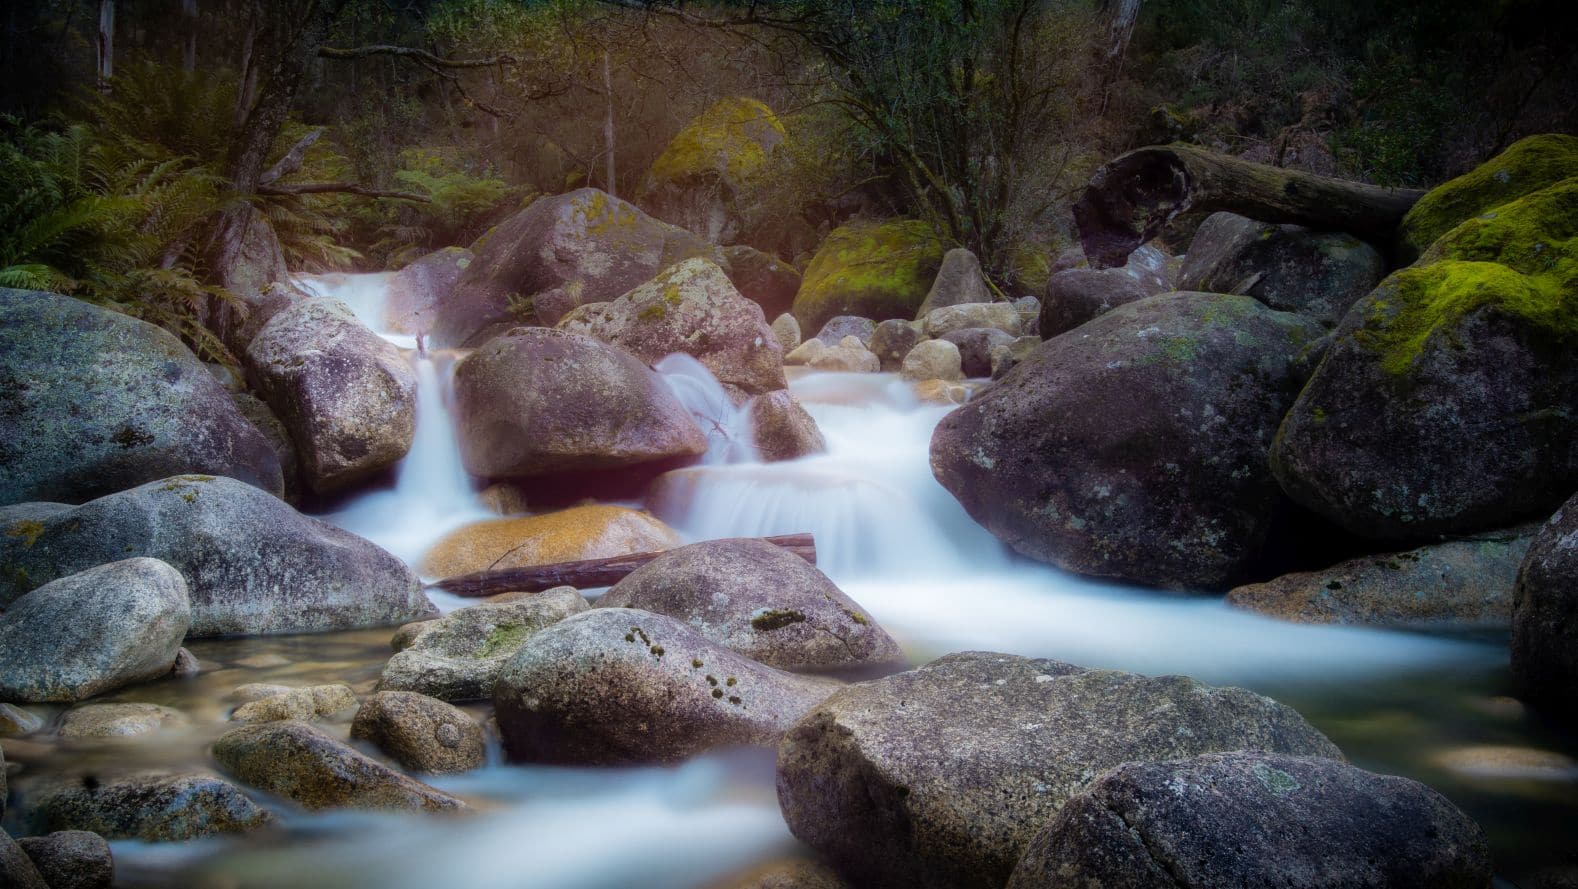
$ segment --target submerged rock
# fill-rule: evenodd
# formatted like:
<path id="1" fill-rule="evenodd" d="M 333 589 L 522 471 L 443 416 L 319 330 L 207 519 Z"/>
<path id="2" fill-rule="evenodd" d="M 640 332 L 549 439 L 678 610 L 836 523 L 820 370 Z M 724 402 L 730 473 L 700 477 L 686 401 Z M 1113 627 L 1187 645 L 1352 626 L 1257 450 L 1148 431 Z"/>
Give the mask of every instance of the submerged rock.
<path id="1" fill-rule="evenodd" d="M 113 858 L 108 843 L 95 833 L 77 830 L 56 831 L 45 836 L 23 838 L 17 842 L 31 860 L 48 889 L 110 889 L 114 880 Z"/>
<path id="2" fill-rule="evenodd" d="M 757 396 L 748 406 L 748 421 L 754 446 L 761 461 L 772 462 L 793 459 L 826 451 L 826 443 L 816 422 L 792 394 L 786 389 Z"/>
<path id="3" fill-rule="evenodd" d="M 792 310 L 804 330 L 820 330 L 827 321 L 840 315 L 854 315 L 880 322 L 891 318 L 912 319 L 924 301 L 942 263 L 945 246 L 925 222 L 913 220 L 890 220 L 881 222 L 851 222 L 832 231 L 817 250 L 806 270 Z"/>
<path id="4" fill-rule="evenodd" d="M 11 601 L 0 615 L 0 700 L 22 702 L 75 702 L 132 684 L 168 675 L 192 618 L 186 583 L 172 566 L 150 558 L 134 558 L 99 566 L 55 580 Z"/>
<path id="5" fill-rule="evenodd" d="M 805 716 L 785 737 L 779 749 L 777 786 L 780 804 L 790 829 L 859 884 L 965 889 L 1003 886 L 1036 831 L 1092 779 L 1113 766 L 1135 760 L 1165 760 L 1238 749 L 1340 758 L 1338 749 L 1290 708 L 1242 689 L 1210 687 L 1184 677 L 1148 677 L 991 653 L 971 652 L 947 656 L 918 669 L 841 689 Z"/>
<path id="6" fill-rule="evenodd" d="M 232 722 L 250 724 L 287 720 L 310 721 L 335 714 L 356 705 L 356 696 L 349 686 L 342 684 L 330 684 L 301 688 L 293 688 L 270 694 L 244 704 L 229 715 Z"/>
<path id="7" fill-rule="evenodd" d="M 0 288 L 0 504 L 43 500 L 78 503 L 180 472 L 208 472 L 228 475 L 276 494 L 282 491 L 281 465 L 265 437 L 239 413 L 227 392 L 177 337 L 154 325 L 71 298 L 48 293 Z"/>
<path id="8" fill-rule="evenodd" d="M 25 736 L 40 730 L 44 724 L 43 718 L 27 710 L 8 703 L 0 703 L 0 738 Z"/>
<path id="9" fill-rule="evenodd" d="M 1009 889 L 1147 889 L 1157 886 L 1197 889 L 1276 886 L 1297 889 L 1402 889 L 1409 887 L 1483 889 L 1491 884 L 1492 869 L 1487 840 L 1478 826 L 1445 798 L 1420 783 L 1405 778 L 1376 775 L 1334 760 L 1248 752 L 1210 754 L 1174 762 L 1123 764 L 1111 770 L 1073 797 L 1030 843 L 1009 884 Z"/>
<path id="10" fill-rule="evenodd" d="M 1514 679 L 1529 702 L 1567 721 L 1578 723 L 1578 495 L 1573 496 L 1543 526 L 1534 539 L 1519 572 L 1514 593 L 1511 650 L 1511 665 Z"/>
<path id="11" fill-rule="evenodd" d="M 451 612 L 438 619 L 420 623 L 386 665 L 378 687 L 380 691 L 415 691 L 450 702 L 484 700 L 492 697 L 494 681 L 509 659 L 542 629 L 587 609 L 587 602 L 571 587 L 558 587 L 541 593 L 505 595 Z"/>
<path id="12" fill-rule="evenodd" d="M 86 705 L 72 708 L 63 717 L 57 731 L 62 738 L 95 739 L 129 737 L 153 733 L 169 726 L 184 726 L 190 722 L 182 712 L 167 707 L 146 703 L 108 703 Z"/>
<path id="13" fill-rule="evenodd" d="M 282 721 L 240 727 L 221 736 L 213 745 L 213 755 L 228 771 L 247 784 L 293 800 L 309 810 L 344 808 L 419 811 L 452 811 L 467 808 L 463 802 L 404 775 L 359 752 L 304 722 Z"/>
<path id="14" fill-rule="evenodd" d="M 980 262 L 973 252 L 965 248 L 953 248 L 946 252 L 926 297 L 915 315 L 916 319 L 923 319 L 933 310 L 944 307 L 972 303 L 989 303 L 994 300 L 981 269 Z"/>
<path id="15" fill-rule="evenodd" d="M 681 543 L 678 533 L 645 511 L 610 505 L 594 504 L 532 516 L 488 520 L 464 526 L 440 539 L 424 556 L 422 570 L 425 575 L 446 578 L 487 570 L 610 557 L 669 549 Z"/>
<path id="16" fill-rule="evenodd" d="M 32 826 L 36 831 L 87 830 L 109 839 L 136 839 L 150 842 L 179 841 L 225 833 L 253 830 L 271 822 L 271 816 L 229 782 L 209 775 L 147 772 L 46 786 L 30 796 Z"/>
<path id="17" fill-rule="evenodd" d="M 415 575 L 398 559 L 364 539 L 299 513 L 278 499 L 235 480 L 205 476 L 179 476 L 107 496 L 75 508 L 49 504 L 25 504 L 0 510 L 0 608 L 35 585 L 128 555 L 145 556 L 169 563 L 184 576 L 191 604 L 192 636 L 313 632 L 392 624 L 411 619 L 432 610 Z"/>
<path id="18" fill-rule="evenodd" d="M 597 607 L 634 608 L 679 619 L 707 639 L 761 663 L 787 670 L 836 668 L 896 662 L 903 658 L 899 646 L 864 611 L 817 569 L 798 556 L 755 537 L 708 541 L 679 547 L 628 574 L 598 600 Z"/>
<path id="19" fill-rule="evenodd" d="M 849 889 L 848 884 L 834 871 L 822 863 L 804 859 L 795 858 L 775 861 L 753 869 L 737 878 L 721 884 L 722 889 Z"/>
<path id="20" fill-rule="evenodd" d="M 562 621 L 534 635 L 499 674 L 494 693 L 498 723 L 509 756 L 516 761 L 586 765 L 673 762 L 717 746 L 774 743 L 796 720 L 837 686 L 830 682 L 783 672 L 746 658 L 703 637 L 680 620 L 634 609 L 600 608 Z"/>
<path id="21" fill-rule="evenodd" d="M 413 692 L 381 691 L 369 698 L 357 712 L 351 728 L 351 738 L 372 743 L 407 769 L 435 773 L 458 773 L 481 767 L 486 761 L 486 748 L 482 726 L 465 712 L 442 701 Z"/>

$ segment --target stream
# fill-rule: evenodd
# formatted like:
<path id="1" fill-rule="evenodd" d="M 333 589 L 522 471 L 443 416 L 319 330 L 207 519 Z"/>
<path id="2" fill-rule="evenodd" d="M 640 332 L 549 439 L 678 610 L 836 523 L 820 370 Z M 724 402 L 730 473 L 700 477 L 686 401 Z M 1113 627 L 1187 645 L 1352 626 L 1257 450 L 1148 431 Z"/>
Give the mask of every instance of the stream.
<path id="1" fill-rule="evenodd" d="M 826 435 L 828 453 L 773 465 L 751 462 L 738 412 L 699 364 L 680 355 L 658 368 L 688 408 L 709 420 L 715 441 L 702 463 L 661 476 L 640 503 L 689 540 L 811 531 L 823 570 L 899 641 L 912 665 L 958 650 L 985 649 L 1153 674 L 1177 673 L 1266 693 L 1297 708 L 1363 768 L 1417 778 L 1446 795 L 1486 828 L 1501 877 L 1516 881 L 1573 853 L 1578 796 L 1573 739 L 1550 734 L 1508 694 L 1506 634 L 1425 634 L 1283 623 L 1229 608 L 1217 597 L 1186 596 L 1089 579 L 1017 557 L 973 521 L 930 474 L 927 444 L 946 408 L 923 403 L 896 374 L 791 373 L 791 388 Z M 496 749 L 487 768 L 429 782 L 472 803 L 479 812 L 462 819 L 344 812 L 307 814 L 266 798 L 282 819 L 274 830 L 181 844 L 113 843 L 123 885 L 316 889 L 336 887 L 705 887 L 774 857 L 807 854 L 789 834 L 776 806 L 771 750 L 716 751 L 672 768 L 570 768 L 505 765 Z M 389 629 L 306 636 L 194 641 L 190 646 L 205 667 L 197 679 L 138 686 L 105 698 L 163 703 L 187 711 L 193 725 L 111 747 L 53 748 L 7 742 L 6 755 L 27 765 L 87 771 L 98 762 L 212 766 L 205 746 L 224 730 L 230 689 L 245 682 L 347 682 L 361 695 L 370 692 L 388 655 Z M 461 464 L 446 398 L 456 352 L 418 356 L 411 350 L 419 381 L 416 442 L 389 487 L 338 505 L 325 519 L 375 541 L 414 566 L 431 543 L 467 522 L 489 517 Z M 380 331 L 388 275 L 334 275 L 308 282 L 316 291 L 345 300 L 372 329 Z M 344 738 L 352 710 L 325 724 Z M 447 611 L 467 601 L 437 593 L 434 604 Z M 389 333 L 389 340 L 410 349 L 415 338 Z"/>

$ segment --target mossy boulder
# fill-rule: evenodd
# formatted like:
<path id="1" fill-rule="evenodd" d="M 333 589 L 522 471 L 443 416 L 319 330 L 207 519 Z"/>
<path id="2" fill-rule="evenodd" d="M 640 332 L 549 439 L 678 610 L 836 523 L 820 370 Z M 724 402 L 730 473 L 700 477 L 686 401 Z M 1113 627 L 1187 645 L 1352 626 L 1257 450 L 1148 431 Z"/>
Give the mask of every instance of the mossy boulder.
<path id="1" fill-rule="evenodd" d="M 943 260 L 945 244 L 925 222 L 899 219 L 884 221 L 851 222 L 832 231 L 819 247 L 806 270 L 792 309 L 803 330 L 820 330 L 829 319 L 842 315 L 855 315 L 879 321 L 895 318 L 912 320 L 924 302 Z"/>
<path id="2" fill-rule="evenodd" d="M 1407 214 L 1399 227 L 1398 251 L 1403 262 L 1411 262 L 1427 250 L 1437 239 L 1462 223 L 1498 206 L 1578 174 L 1578 135 L 1546 134 L 1527 137 L 1514 144 L 1485 164 L 1428 192 Z"/>
<path id="3" fill-rule="evenodd" d="M 688 230 L 715 244 L 729 244 L 757 222 L 766 210 L 752 203 L 754 187 L 760 185 L 770 155 L 785 138 L 785 129 L 769 106 L 757 100 L 743 97 L 728 97 L 715 103 L 683 127 L 647 171 L 638 198 L 656 216 Z"/>
<path id="4" fill-rule="evenodd" d="M 1514 594 L 1511 653 L 1512 674 L 1521 692 L 1530 702 L 1563 721 L 1578 725 L 1578 495 L 1568 500 L 1540 529 L 1520 569 Z"/>
<path id="5" fill-rule="evenodd" d="M 489 520 L 467 525 L 443 537 L 425 554 L 421 572 L 430 577 L 452 577 L 479 571 L 600 558 L 663 550 L 680 545 L 680 538 L 671 528 L 644 511 L 611 505 L 593 504 L 532 516 Z"/>
<path id="6" fill-rule="evenodd" d="M 939 423 L 930 445 L 933 473 L 977 521 L 1023 554 L 1078 572 L 1173 588 L 1221 589 L 1244 577 L 1257 560 L 1286 503 L 1265 462 L 1273 435 L 1303 382 L 1295 357 L 1324 331 L 1317 321 L 1273 310 L 1246 296 L 1173 292 L 1130 303 L 1042 344 L 1001 379 Z"/>
<path id="7" fill-rule="evenodd" d="M 283 490 L 279 460 L 264 435 L 242 416 L 219 381 L 174 335 L 154 325 L 71 298 L 49 293 L 0 288 L 0 504 L 37 500 L 78 503 L 181 472 L 223 473 L 277 495 Z"/>

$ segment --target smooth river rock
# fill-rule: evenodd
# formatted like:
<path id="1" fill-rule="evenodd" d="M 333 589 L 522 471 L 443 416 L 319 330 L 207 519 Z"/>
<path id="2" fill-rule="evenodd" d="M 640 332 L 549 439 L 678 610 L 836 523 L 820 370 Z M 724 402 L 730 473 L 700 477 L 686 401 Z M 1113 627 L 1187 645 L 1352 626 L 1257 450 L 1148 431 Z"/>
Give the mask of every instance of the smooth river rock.
<path id="1" fill-rule="evenodd" d="M 31 860 L 48 889 L 110 889 L 114 880 L 113 857 L 109 846 L 103 837 L 89 831 L 70 830 L 56 832 L 43 836 L 21 838 L 18 843 Z"/>
<path id="2" fill-rule="evenodd" d="M 925 299 L 916 313 L 916 318 L 923 319 L 934 309 L 969 303 L 990 303 L 994 299 L 985 279 L 979 260 L 974 253 L 965 248 L 952 248 L 945 253 L 941 264 Z"/>
<path id="3" fill-rule="evenodd" d="M 785 389 L 758 396 L 751 401 L 747 409 L 747 419 L 751 432 L 751 440 L 761 462 L 773 462 L 793 459 L 826 451 L 826 442 L 816 422 L 792 393 Z"/>
<path id="4" fill-rule="evenodd" d="M 613 505 L 589 504 L 537 515 L 486 520 L 461 527 L 439 539 L 423 557 L 422 572 L 431 577 L 452 577 L 486 570 L 593 559 L 664 550 L 681 544 L 677 532 L 644 511 Z"/>
<path id="5" fill-rule="evenodd" d="M 937 379 L 948 381 L 961 381 L 964 377 L 960 348 L 954 343 L 944 338 L 920 342 L 911 349 L 902 362 L 901 374 L 904 379 L 914 381 Z"/>
<path id="6" fill-rule="evenodd" d="M 409 770 L 435 773 L 458 773 L 481 767 L 486 761 L 486 744 L 482 726 L 464 711 L 440 700 L 413 692 L 381 691 L 369 698 L 358 710 L 351 727 L 351 738 L 371 743 Z"/>
<path id="7" fill-rule="evenodd" d="M 147 703 L 106 703 L 78 706 L 64 713 L 56 733 L 63 738 L 88 739 L 123 738 L 154 733 L 166 727 L 189 725 L 189 719 L 181 712 L 168 707 Z"/>
<path id="8" fill-rule="evenodd" d="M 270 824 L 271 816 L 228 781 L 210 775 L 145 772 L 110 778 L 95 778 L 92 782 L 74 781 L 48 785 L 30 796 L 30 826 L 36 831 L 87 830 L 109 839 L 137 839 L 149 842 L 179 841 L 225 833 L 247 831 Z"/>
<path id="9" fill-rule="evenodd" d="M 342 684 L 328 684 L 317 686 L 287 689 L 246 703 L 236 709 L 229 718 L 233 723 L 250 724 L 288 720 L 309 721 L 333 715 L 356 705 L 356 696 L 349 686 Z"/>
<path id="10" fill-rule="evenodd" d="M 1569 722 L 1578 723 L 1578 495 L 1574 496 L 1539 530 L 1519 571 L 1514 594 L 1511 651 L 1511 664 L 1514 678 L 1527 700 Z"/>

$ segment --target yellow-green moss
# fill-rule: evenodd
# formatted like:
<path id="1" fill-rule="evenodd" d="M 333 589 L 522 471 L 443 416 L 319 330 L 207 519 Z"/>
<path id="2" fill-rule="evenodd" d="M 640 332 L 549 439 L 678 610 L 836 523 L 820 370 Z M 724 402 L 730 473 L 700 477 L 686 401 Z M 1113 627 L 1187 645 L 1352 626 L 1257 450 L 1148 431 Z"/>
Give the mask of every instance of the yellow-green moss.
<path id="1" fill-rule="evenodd" d="M 486 658 L 512 651 L 519 648 L 531 633 L 531 628 L 523 624 L 506 623 L 495 626 L 486 636 L 477 654 L 481 658 Z"/>
<path id="2" fill-rule="evenodd" d="M 1051 250 L 1045 246 L 1033 244 L 1018 244 L 1013 247 L 1010 256 L 1013 277 L 1017 284 L 1035 294 L 1040 294 L 1044 292 L 1051 274 L 1052 265 L 1054 258 Z"/>
<path id="3" fill-rule="evenodd" d="M 784 137 L 784 129 L 771 108 L 754 99 L 735 97 L 720 100 L 684 127 L 654 162 L 649 171 L 649 182 L 656 184 L 681 181 L 694 176 L 714 174 L 733 184 L 746 183 L 762 169 L 769 153 Z"/>
<path id="4" fill-rule="evenodd" d="M 39 537 L 43 534 L 45 529 L 42 523 L 34 520 L 20 520 L 11 524 L 6 533 L 8 537 L 21 538 L 24 548 L 31 548 Z"/>
<path id="5" fill-rule="evenodd" d="M 833 230 L 819 248 L 805 272 L 792 310 L 802 329 L 812 336 L 831 318 L 841 315 L 857 315 L 877 321 L 896 319 L 912 320 L 933 283 L 946 246 L 925 222 L 899 219 L 880 222 L 855 222 Z"/>
<path id="6" fill-rule="evenodd" d="M 1551 275 L 1570 280 L 1578 276 L 1578 207 L 1578 176 L 1493 209 L 1463 223 L 1439 238 L 1421 258 L 1420 265 L 1449 260 L 1499 263 L 1527 275 Z"/>
<path id="7" fill-rule="evenodd" d="M 1470 172 L 1433 189 L 1420 200 L 1405 217 L 1399 229 L 1399 252 L 1403 261 L 1412 261 L 1439 238 L 1460 224 L 1493 208 L 1578 174 L 1578 137 L 1554 134 L 1530 136 L 1519 141 L 1494 158 Z"/>

